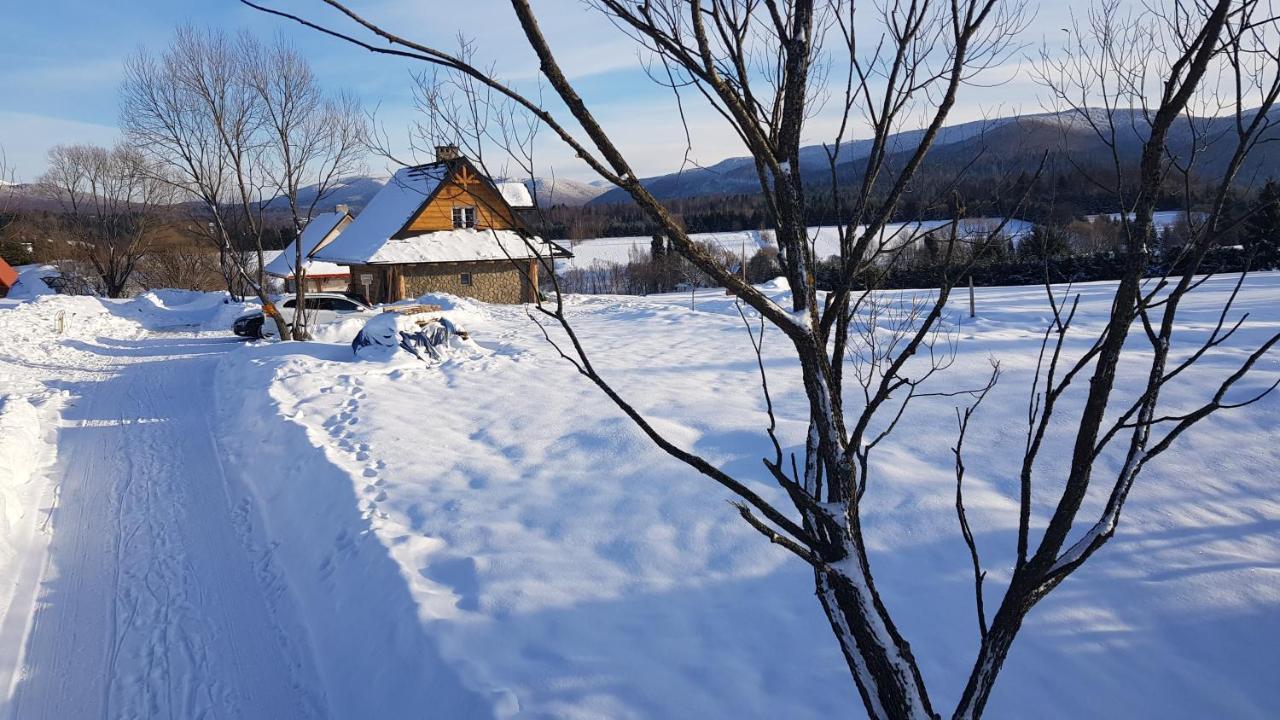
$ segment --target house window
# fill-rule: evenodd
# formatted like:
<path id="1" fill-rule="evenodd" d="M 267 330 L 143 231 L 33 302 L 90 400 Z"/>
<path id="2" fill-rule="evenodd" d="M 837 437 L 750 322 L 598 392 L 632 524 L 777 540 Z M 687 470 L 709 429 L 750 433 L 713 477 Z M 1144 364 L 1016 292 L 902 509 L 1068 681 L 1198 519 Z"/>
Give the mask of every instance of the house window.
<path id="1" fill-rule="evenodd" d="M 473 206 L 457 206 L 452 209 L 453 228 L 474 228 L 476 225 L 476 208 Z"/>
<path id="2" fill-rule="evenodd" d="M 472 286 L 472 273 L 465 272 L 460 274 L 460 284 L 463 286 Z"/>

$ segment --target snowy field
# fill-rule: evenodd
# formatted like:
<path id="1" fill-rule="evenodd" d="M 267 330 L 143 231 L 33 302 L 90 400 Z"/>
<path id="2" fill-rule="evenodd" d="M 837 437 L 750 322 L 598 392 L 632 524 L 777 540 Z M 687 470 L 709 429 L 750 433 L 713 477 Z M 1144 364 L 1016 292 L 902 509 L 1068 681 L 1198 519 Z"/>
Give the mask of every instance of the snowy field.
<path id="1" fill-rule="evenodd" d="M 589 269 L 603 265 L 624 264 L 636 258 L 646 258 L 650 255 L 652 238 L 648 235 L 556 241 L 574 253 L 572 258 L 557 261 L 558 268 Z M 736 256 L 745 255 L 748 259 L 759 250 L 769 247 L 777 248 L 773 230 L 745 230 L 739 231 L 694 233 L 689 236 L 694 242 L 710 244 Z M 948 220 L 921 221 L 890 223 L 880 232 L 881 244 L 888 247 L 919 239 L 948 225 Z M 825 259 L 839 254 L 839 228 L 835 226 L 812 226 L 806 229 L 816 258 Z M 1001 221 L 993 218 L 971 218 L 959 222 L 961 232 L 984 235 L 1000 226 Z M 1005 223 L 1002 231 L 1015 245 L 1032 232 L 1033 225 L 1025 220 L 1013 219 Z"/>
<path id="2" fill-rule="evenodd" d="M 357 362 L 347 344 L 359 326 L 331 327 L 317 343 L 241 343 L 225 329 L 240 308 L 213 295 L 164 293 L 118 302 L 62 297 L 0 303 L 0 578 L 0 683 L 13 717 L 831 718 L 861 716 L 861 706 L 813 593 L 810 571 L 746 527 L 718 487 L 667 458 L 547 345 L 522 308 L 448 301 L 476 345 L 443 364 Z M 1280 703 L 1280 579 L 1279 398 L 1214 417 L 1166 453 L 1138 482 L 1115 540 L 1032 612 L 997 685 L 988 718 L 1270 718 Z M 601 372 L 666 434 L 749 482 L 762 496 L 782 500 L 759 462 L 768 444 L 754 356 L 731 298 L 705 290 L 692 312 L 688 296 L 570 298 L 572 318 Z M 878 455 L 864 504 L 866 530 L 879 589 L 917 656 L 937 707 L 955 703 L 978 645 L 969 561 L 954 515 L 954 399 L 916 404 Z M 1043 288 L 981 288 L 975 320 L 956 302 L 958 357 L 941 382 L 953 388 L 980 385 L 997 357 L 1005 374 L 970 426 L 966 481 L 969 516 L 987 569 L 991 604 L 1016 549 L 1016 463 L 1024 440 L 1027 392 L 1047 308 Z M 1238 304 L 1251 315 L 1233 341 L 1169 391 L 1170 410 L 1191 405 L 1251 347 L 1280 326 L 1280 273 L 1251 277 Z M 803 399 L 782 337 L 775 332 L 763 344 L 783 440 L 793 448 L 803 440 Z M 1179 340 L 1192 344 L 1211 329 L 1232 279 L 1208 281 L 1185 307 Z M 1114 284 L 1084 284 L 1075 354 L 1104 321 Z M 1045 452 L 1035 511 L 1042 528 L 1066 454 L 1062 442 Z M 1273 356 L 1241 394 L 1273 382 L 1280 364 Z M 1074 419 L 1067 407 L 1056 428 L 1066 432 Z"/>

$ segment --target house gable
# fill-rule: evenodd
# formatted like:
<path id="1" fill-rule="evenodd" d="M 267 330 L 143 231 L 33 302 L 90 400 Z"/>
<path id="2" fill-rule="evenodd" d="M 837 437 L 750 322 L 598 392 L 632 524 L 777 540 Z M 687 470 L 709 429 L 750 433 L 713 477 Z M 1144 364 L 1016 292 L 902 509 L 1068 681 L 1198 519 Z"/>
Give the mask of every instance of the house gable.
<path id="1" fill-rule="evenodd" d="M 304 274 L 314 277 L 319 276 L 345 276 L 348 271 L 331 263 L 313 260 L 317 253 L 335 240 L 352 221 L 351 217 L 346 211 L 320 214 L 311 219 L 305 227 L 300 239 L 290 242 L 265 268 L 267 273 L 273 276 L 283 278 L 292 278 L 295 274 L 297 243 L 301 241 L 304 254 Z"/>
<path id="2" fill-rule="evenodd" d="M 427 165 L 399 169 L 343 232 L 315 252 L 313 259 L 345 265 L 408 264 L 523 259 L 568 255 L 564 249 L 530 235 L 521 218 L 511 207 L 500 188 L 463 157 L 454 157 Z M 460 206 L 474 208 L 474 215 L 468 214 L 468 227 L 454 228 L 454 210 Z"/>
<path id="3" fill-rule="evenodd" d="M 510 230 L 517 227 L 518 221 L 513 211 L 496 187 L 467 161 L 463 159 L 454 163 L 448 176 L 425 201 L 396 237 L 409 237 L 431 232 L 454 230 L 453 212 L 456 207 L 475 207 L 476 228 L 483 229 Z"/>

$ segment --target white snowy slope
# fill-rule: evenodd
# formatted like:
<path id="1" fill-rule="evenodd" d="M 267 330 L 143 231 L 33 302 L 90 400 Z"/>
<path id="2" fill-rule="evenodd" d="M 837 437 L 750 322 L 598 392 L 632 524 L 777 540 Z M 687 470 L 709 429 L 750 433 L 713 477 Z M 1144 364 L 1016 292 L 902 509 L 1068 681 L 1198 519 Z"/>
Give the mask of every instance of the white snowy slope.
<path id="1" fill-rule="evenodd" d="M 573 258 L 557 261 L 558 269 L 587 269 L 613 264 L 625 264 L 633 259 L 650 257 L 652 237 L 647 236 L 630 236 L 556 241 L 573 251 Z M 696 243 L 706 243 L 737 256 L 745 255 L 748 259 L 758 250 L 768 247 L 777 248 L 773 230 L 745 230 L 741 231 L 694 233 L 689 236 Z M 1015 246 L 1033 232 L 1033 224 L 1021 219 L 967 218 L 956 223 L 961 236 L 985 237 L 997 231 Z M 942 220 L 889 223 L 883 228 L 877 243 L 885 249 L 922 241 L 925 236 L 950 226 L 951 221 Z M 806 229 L 816 258 L 826 259 L 839 254 L 839 228 L 835 226 L 812 226 Z M 864 228 L 860 226 L 855 232 L 863 232 Z"/>
<path id="2" fill-rule="evenodd" d="M 806 718 L 858 715 L 858 700 L 815 600 L 808 571 L 747 529 L 717 486 L 669 459 L 550 349 L 521 309 L 427 297 L 452 309 L 486 353 L 432 367 L 406 357 L 389 365 L 354 362 L 346 345 L 251 347 L 220 367 L 221 422 L 234 456 L 254 455 L 262 471 L 246 479 L 269 522 L 274 551 L 308 626 L 328 628 L 313 637 L 327 696 L 336 715 L 373 710 L 399 718 L 433 697 L 459 717 Z M 1207 423 L 1143 476 L 1117 540 L 1035 611 L 1013 653 L 991 705 L 989 717 L 1267 717 L 1280 700 L 1270 639 L 1280 639 L 1280 502 L 1268 470 L 1280 460 L 1274 441 L 1277 399 Z M 669 436 L 751 482 L 760 494 L 783 501 L 759 463 L 768 446 L 754 357 L 731 299 L 707 290 L 690 312 L 687 297 L 572 297 L 572 318 L 599 368 Z M 954 400 L 940 400 L 909 412 L 899 436 L 880 450 L 864 507 L 878 586 L 914 647 L 939 707 L 957 699 L 978 641 L 968 561 L 954 515 Z M 1005 580 L 1015 547 L 1017 454 L 1022 445 L 1029 379 L 1047 310 L 1042 288 L 979 290 L 977 321 L 960 317 L 957 365 L 944 376 L 949 388 L 979 385 L 995 356 L 1006 373 L 975 421 L 970 441 L 968 505 L 994 594 Z M 766 338 L 766 363 L 789 449 L 803 439 L 801 397 L 781 335 Z M 1236 341 L 1255 342 L 1277 324 L 1280 274 L 1253 278 L 1239 308 L 1252 313 Z M 1186 342 L 1206 333 L 1231 280 L 1209 281 L 1185 311 Z M 1172 408 L 1187 405 L 1240 354 L 1229 348 L 1168 395 Z M 1046 453 L 1036 503 L 1037 523 L 1046 519 L 1067 448 L 1061 442 Z M 1105 316 L 1114 284 L 1084 284 L 1079 328 L 1096 330 Z M 1261 378 L 1242 393 L 1274 378 L 1278 363 L 1270 359 Z M 1058 428 L 1070 429 L 1070 407 L 1064 407 Z"/>
<path id="3" fill-rule="evenodd" d="M 479 345 L 438 365 L 404 356 L 387 362 L 356 361 L 348 343 L 358 324 L 335 325 L 316 343 L 235 343 L 221 330 L 240 309 L 217 296 L 164 292 L 125 302 L 59 297 L 0 304 L 0 428 L 12 394 L 26 398 L 18 423 L 44 422 L 56 433 L 56 455 L 31 432 L 38 455 L 0 443 L 0 468 L 16 457 L 48 499 L 5 529 L 0 546 L 35 572 L 16 582 L 0 621 L 0 682 L 12 717 L 797 718 L 857 717 L 861 707 L 802 565 L 746 528 L 717 486 L 666 457 L 550 348 L 522 309 L 433 296 Z M 1275 648 L 1280 638 L 1280 498 L 1275 488 L 1277 397 L 1207 422 L 1152 466 L 1136 486 L 1116 539 L 1032 612 L 997 686 L 987 717 L 1267 718 L 1280 703 Z M 759 463 L 768 448 L 756 361 L 731 297 L 704 290 L 691 311 L 688 296 L 570 298 L 572 319 L 598 368 L 664 433 L 750 483 L 763 496 L 785 502 Z M 960 692 L 978 641 L 969 560 L 954 515 L 954 398 L 918 404 L 878 454 L 863 506 L 873 569 L 881 592 L 920 661 L 936 707 L 948 708 Z M 966 498 L 994 603 L 1015 550 L 1017 454 L 1022 447 L 1028 388 L 1047 308 L 1042 288 L 991 288 L 978 291 L 976 321 L 956 303 L 958 358 L 942 380 L 948 388 L 977 385 L 997 357 L 1005 374 L 970 426 Z M 1252 277 L 1239 300 L 1249 318 L 1228 344 L 1169 390 L 1170 411 L 1187 407 L 1280 322 L 1280 273 Z M 803 401 L 782 336 L 765 337 L 765 360 L 787 450 L 803 441 Z M 1211 330 L 1231 279 L 1207 281 L 1186 306 L 1179 340 L 1191 343 Z M 1113 283 L 1083 284 L 1076 354 L 1105 319 Z M 1034 511 L 1040 528 L 1052 506 L 1068 447 L 1060 441 L 1046 450 Z M 1274 381 L 1280 364 L 1269 358 L 1242 395 Z M 1074 421 L 1069 403 L 1056 426 L 1064 439 Z M 1 474 L 6 499 L 25 481 Z M 59 311 L 70 320 L 60 337 L 51 330 Z M 1102 488 L 1084 511 L 1098 512 Z"/>

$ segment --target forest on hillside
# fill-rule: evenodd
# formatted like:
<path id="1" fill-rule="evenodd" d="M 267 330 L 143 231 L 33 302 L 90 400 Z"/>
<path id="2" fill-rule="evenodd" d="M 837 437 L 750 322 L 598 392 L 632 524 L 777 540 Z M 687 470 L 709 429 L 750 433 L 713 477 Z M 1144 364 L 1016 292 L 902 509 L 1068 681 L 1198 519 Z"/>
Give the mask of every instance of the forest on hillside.
<path id="1" fill-rule="evenodd" d="M 1078 167 L 1049 160 L 1036 178 L 1038 157 L 1028 157 L 1026 166 L 1011 170 L 997 163 L 969 165 L 957 181 L 953 170 L 946 166 L 921 171 L 897 207 L 891 221 L 935 220 L 956 217 L 1015 217 L 1039 224 L 1063 227 L 1086 216 L 1118 212 L 1114 192 L 1102 189 L 1083 175 Z M 642 209 L 631 203 L 599 203 L 573 207 L 561 205 L 538 210 L 533 220 L 542 236 L 570 240 L 651 235 L 657 229 Z M 768 210 L 762 193 L 710 195 L 666 200 L 665 204 L 691 233 L 720 232 L 769 229 Z M 842 184 L 834 197 L 829 184 L 813 183 L 807 186 L 806 208 L 808 226 L 827 226 L 847 222 L 848 199 L 855 189 Z M 1157 202 L 1157 208 L 1199 209 L 1209 203 L 1214 188 L 1207 183 L 1186 185 L 1169 181 Z M 1245 178 L 1238 185 L 1232 202 L 1245 205 L 1256 198 L 1267 178 Z M 1031 193 L 1026 186 L 1034 182 Z"/>

